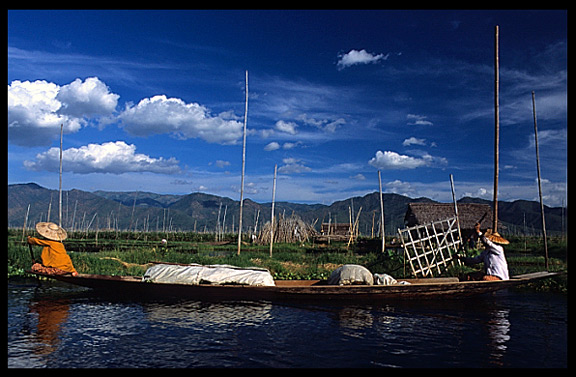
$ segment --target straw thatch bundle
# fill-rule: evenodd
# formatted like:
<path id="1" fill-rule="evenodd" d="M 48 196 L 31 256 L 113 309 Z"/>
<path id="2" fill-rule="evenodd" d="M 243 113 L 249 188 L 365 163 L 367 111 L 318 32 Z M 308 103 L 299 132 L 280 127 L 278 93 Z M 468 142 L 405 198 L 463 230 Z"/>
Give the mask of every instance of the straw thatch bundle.
<path id="1" fill-rule="evenodd" d="M 435 221 L 443 220 L 455 216 L 453 203 L 409 203 L 407 211 L 404 219 L 406 226 L 420 225 Z M 486 204 L 464 203 L 458 203 L 458 210 L 460 226 L 463 230 L 473 229 L 475 224 L 483 218 L 481 225 L 482 229 L 488 228 L 492 223 L 492 210 L 490 206 Z M 482 217 L 487 213 L 486 217 Z"/>
<path id="2" fill-rule="evenodd" d="M 287 217 L 282 214 L 275 216 L 274 226 L 274 243 L 301 243 L 306 242 L 315 235 L 316 232 L 312 225 L 306 223 L 298 216 L 294 214 L 288 217 Z M 270 244 L 271 223 L 267 222 L 260 231 L 257 236 L 256 243 L 261 244 Z"/>

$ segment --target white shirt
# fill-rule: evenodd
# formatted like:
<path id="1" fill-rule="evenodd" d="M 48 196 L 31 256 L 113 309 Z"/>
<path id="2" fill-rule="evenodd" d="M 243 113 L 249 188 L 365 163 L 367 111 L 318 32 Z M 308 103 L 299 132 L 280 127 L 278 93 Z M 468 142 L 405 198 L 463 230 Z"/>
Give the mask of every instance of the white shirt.
<path id="1" fill-rule="evenodd" d="M 464 258 L 465 264 L 475 264 L 483 262 L 486 274 L 496 276 L 503 280 L 508 280 L 509 278 L 508 267 L 503 247 L 489 240 L 482 234 L 480 234 L 482 241 L 486 248 L 481 254 L 476 257 L 470 258 Z"/>

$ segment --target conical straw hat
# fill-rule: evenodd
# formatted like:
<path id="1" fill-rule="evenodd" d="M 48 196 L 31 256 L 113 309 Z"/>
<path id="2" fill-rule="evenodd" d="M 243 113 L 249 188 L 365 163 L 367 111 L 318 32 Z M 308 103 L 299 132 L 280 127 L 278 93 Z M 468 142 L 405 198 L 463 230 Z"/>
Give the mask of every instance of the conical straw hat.
<path id="1" fill-rule="evenodd" d="M 67 232 L 62 228 L 56 224 L 49 222 L 41 222 L 36 225 L 36 229 L 39 234 L 44 237 L 51 240 L 58 241 L 64 241 L 67 237 Z"/>
<path id="2" fill-rule="evenodd" d="M 488 229 L 485 235 L 490 241 L 500 244 L 505 245 L 509 244 L 509 241 L 504 238 L 497 232 L 493 232 L 489 229 Z"/>

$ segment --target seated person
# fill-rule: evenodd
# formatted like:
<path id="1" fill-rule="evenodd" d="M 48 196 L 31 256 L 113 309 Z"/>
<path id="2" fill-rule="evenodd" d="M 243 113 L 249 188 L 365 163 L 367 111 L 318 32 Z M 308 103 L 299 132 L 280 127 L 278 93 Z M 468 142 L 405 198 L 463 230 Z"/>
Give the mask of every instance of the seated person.
<path id="1" fill-rule="evenodd" d="M 50 222 L 41 222 L 36 225 L 37 232 L 46 239 L 41 239 L 33 237 L 28 237 L 28 244 L 35 245 L 44 246 L 41 254 L 42 264 L 36 263 L 32 266 L 32 271 L 46 274 L 61 275 L 69 273 L 76 277 L 78 274 L 74 267 L 70 258 L 66 251 L 62 242 L 67 236 L 66 230 L 55 224 Z"/>

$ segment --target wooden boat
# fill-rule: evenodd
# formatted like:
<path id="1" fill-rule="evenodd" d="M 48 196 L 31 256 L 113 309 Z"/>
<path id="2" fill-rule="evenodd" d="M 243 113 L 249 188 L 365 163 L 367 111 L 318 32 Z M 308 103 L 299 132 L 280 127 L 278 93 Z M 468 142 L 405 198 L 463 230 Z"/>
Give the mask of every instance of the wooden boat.
<path id="1" fill-rule="evenodd" d="M 386 300 L 401 300 L 459 298 L 488 293 L 559 275 L 557 272 L 537 272 L 512 277 L 511 279 L 502 281 L 459 281 L 457 277 L 416 279 L 402 279 L 411 284 L 377 285 L 329 285 L 323 280 L 277 280 L 274 286 L 220 285 L 200 284 L 196 285 L 143 282 L 141 277 L 80 274 L 75 277 L 69 275 L 59 276 L 38 275 L 45 276 L 67 283 L 90 288 L 121 298 L 151 297 L 170 298 L 183 298 L 201 300 L 259 300 L 282 301 L 296 300 L 300 301 L 329 301 L 382 302 Z"/>

